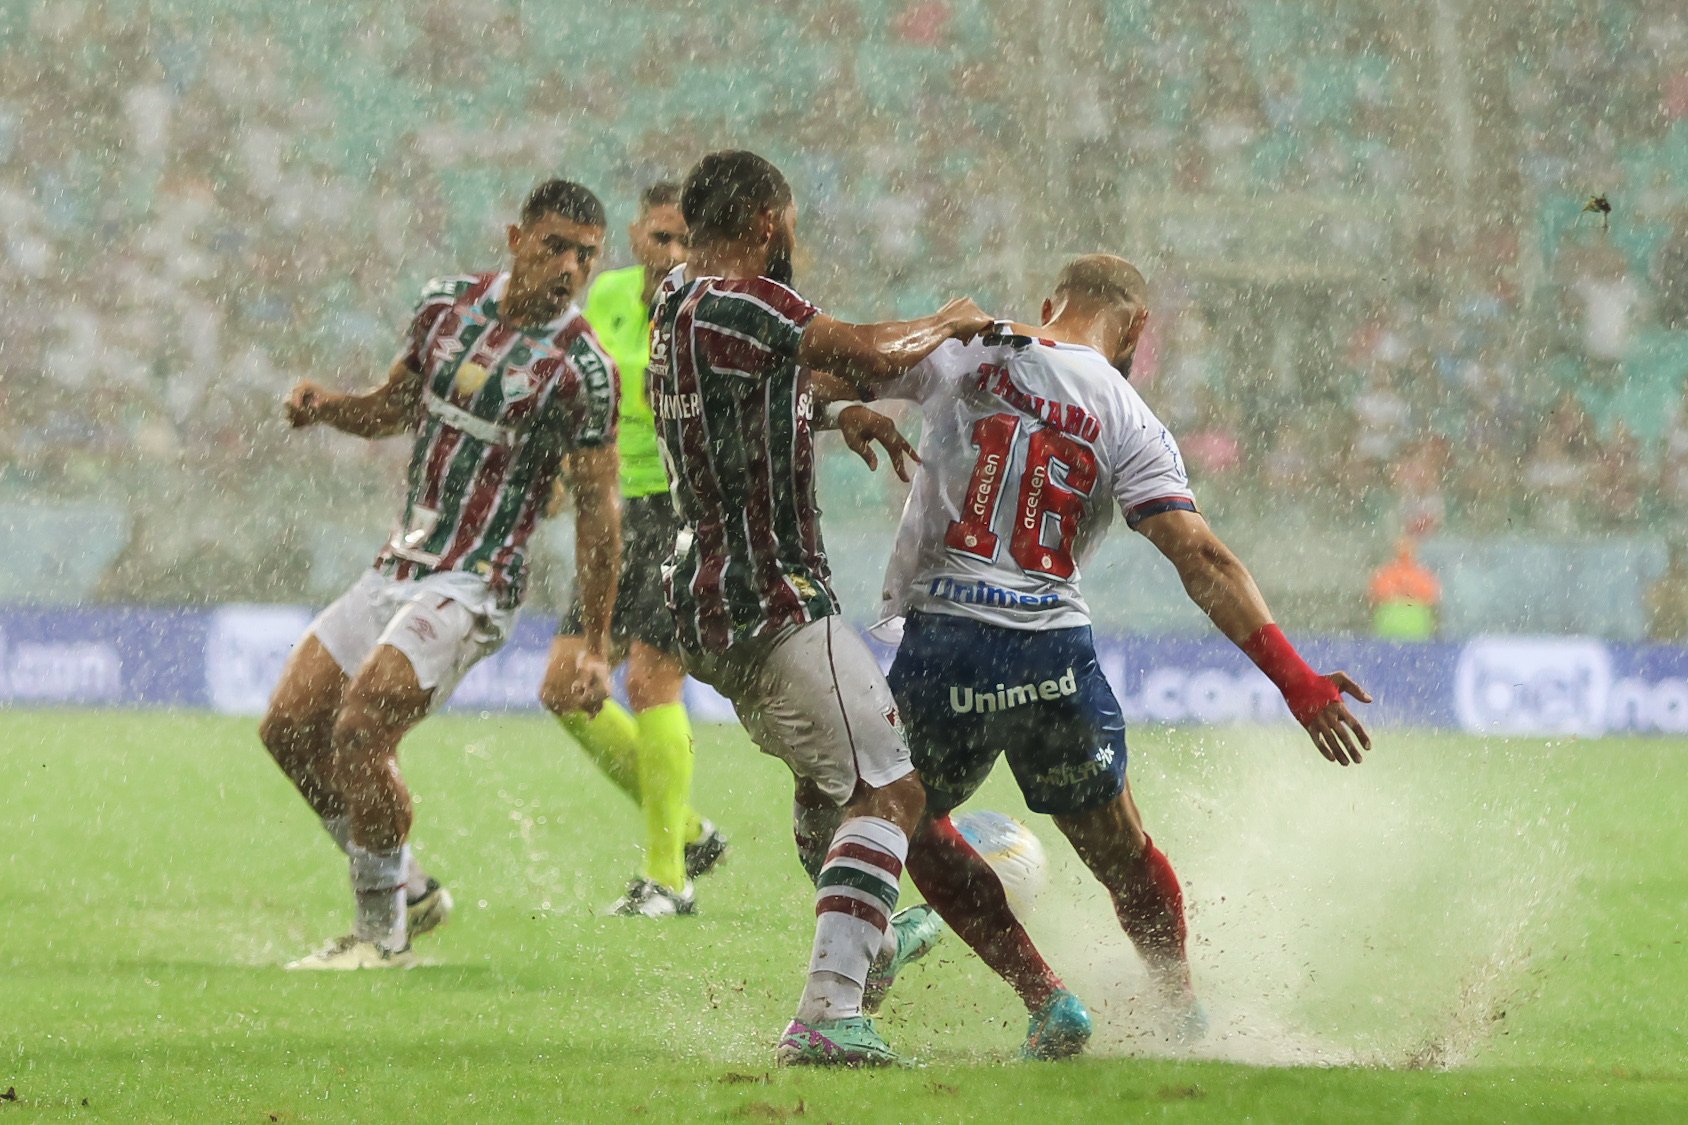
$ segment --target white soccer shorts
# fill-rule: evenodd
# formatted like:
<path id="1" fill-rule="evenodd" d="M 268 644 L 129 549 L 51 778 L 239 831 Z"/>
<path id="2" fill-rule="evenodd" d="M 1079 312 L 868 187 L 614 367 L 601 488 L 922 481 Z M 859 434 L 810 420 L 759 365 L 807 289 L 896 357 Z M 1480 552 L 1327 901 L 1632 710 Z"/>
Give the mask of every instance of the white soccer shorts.
<path id="1" fill-rule="evenodd" d="M 308 629 L 347 675 L 353 677 L 379 645 L 394 647 L 408 659 L 422 688 L 432 692 L 430 710 L 440 707 L 475 663 L 499 649 L 507 640 L 516 611 L 500 609 L 489 586 L 476 576 L 446 571 L 415 580 L 394 580 L 371 570 L 319 614 Z"/>
<path id="2" fill-rule="evenodd" d="M 911 773 L 913 768 L 897 719 L 896 705 L 881 669 L 857 633 L 833 615 L 820 620 L 788 628 L 773 638 L 740 644 L 724 655 L 706 654 L 690 661 L 692 673 L 731 700 L 743 726 L 761 750 L 785 762 L 797 776 L 814 782 L 836 805 L 848 802 L 859 781 L 881 788 Z"/>

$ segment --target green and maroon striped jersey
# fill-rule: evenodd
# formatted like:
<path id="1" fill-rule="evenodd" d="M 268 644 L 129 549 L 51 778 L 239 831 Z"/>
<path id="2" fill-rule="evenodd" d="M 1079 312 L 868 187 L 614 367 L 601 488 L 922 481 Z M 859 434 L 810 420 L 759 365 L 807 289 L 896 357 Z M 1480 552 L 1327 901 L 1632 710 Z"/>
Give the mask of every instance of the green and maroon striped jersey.
<path id="1" fill-rule="evenodd" d="M 803 329 L 819 311 L 790 288 L 770 279 L 687 278 L 681 266 L 658 289 L 646 386 L 676 506 L 690 533 L 682 536 L 669 571 L 669 597 L 683 645 L 695 651 L 722 652 L 734 644 L 793 623 L 815 620 L 836 612 L 816 502 L 809 377 L 795 359 Z"/>
<path id="2" fill-rule="evenodd" d="M 402 519 L 374 564 L 382 573 L 405 581 L 441 571 L 462 571 L 485 576 L 503 605 L 515 606 L 523 596 L 526 543 L 545 507 L 563 456 L 573 449 L 603 446 L 616 438 L 619 392 L 617 370 L 577 307 L 572 305 L 549 324 L 523 329 L 500 319 L 500 305 L 509 277 L 504 273 L 438 279 L 426 285 L 399 358 L 421 376 L 422 386 Z"/>

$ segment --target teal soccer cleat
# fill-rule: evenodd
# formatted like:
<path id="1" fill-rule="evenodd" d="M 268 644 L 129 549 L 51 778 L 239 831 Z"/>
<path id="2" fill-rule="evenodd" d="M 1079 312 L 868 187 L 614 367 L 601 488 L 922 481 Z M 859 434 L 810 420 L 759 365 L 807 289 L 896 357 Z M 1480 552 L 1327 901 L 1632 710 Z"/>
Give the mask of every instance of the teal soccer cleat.
<path id="1" fill-rule="evenodd" d="M 890 922 L 897 943 L 896 954 L 871 966 L 864 990 L 862 1006 L 865 1012 L 872 1014 L 878 1011 L 897 974 L 909 964 L 927 954 L 938 942 L 946 927 L 934 908 L 926 904 L 917 904 L 893 915 Z"/>
<path id="2" fill-rule="evenodd" d="M 788 1026 L 776 1050 L 776 1060 L 779 1065 L 793 1065 L 860 1067 L 892 1065 L 898 1061 L 897 1056 L 874 1028 L 869 1018 L 857 1016 L 808 1024 L 794 1019 Z"/>
<path id="3" fill-rule="evenodd" d="M 1062 989 L 1055 992 L 1030 1018 L 1027 1036 L 1021 1050 L 1021 1058 L 1029 1060 L 1052 1061 L 1081 1054 L 1093 1032 L 1091 1017 L 1079 998 L 1069 991 Z"/>

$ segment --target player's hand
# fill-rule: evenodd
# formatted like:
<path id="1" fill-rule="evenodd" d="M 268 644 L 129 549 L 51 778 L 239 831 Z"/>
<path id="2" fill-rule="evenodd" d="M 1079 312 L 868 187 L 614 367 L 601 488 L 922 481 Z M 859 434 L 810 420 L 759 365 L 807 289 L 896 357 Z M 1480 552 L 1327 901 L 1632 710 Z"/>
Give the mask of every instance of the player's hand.
<path id="1" fill-rule="evenodd" d="M 1327 688 L 1330 698 L 1315 710 L 1302 710 L 1292 707 L 1319 751 L 1329 761 L 1345 766 L 1362 762 L 1362 752 L 1370 753 L 1372 747 L 1368 732 L 1341 700 L 1343 693 L 1363 703 L 1373 702 L 1371 696 L 1345 673 L 1340 671 L 1320 678 Z"/>
<path id="2" fill-rule="evenodd" d="M 611 670 L 607 659 L 583 648 L 576 657 L 574 675 L 563 700 L 566 709 L 583 711 L 590 717 L 596 717 L 611 694 Z"/>
<path id="3" fill-rule="evenodd" d="M 285 404 L 285 410 L 288 422 L 294 428 L 308 427 L 319 421 L 319 410 L 328 393 L 324 388 L 308 380 L 303 380 L 294 386 Z"/>
<path id="4" fill-rule="evenodd" d="M 859 456 L 872 471 L 878 468 L 878 457 L 872 445 L 876 442 L 884 448 L 898 477 L 906 483 L 911 481 L 911 471 L 907 462 L 921 463 L 915 449 L 901 433 L 889 417 L 862 405 L 852 405 L 840 412 L 838 418 L 838 430 L 847 446 Z"/>
<path id="5" fill-rule="evenodd" d="M 970 298 L 958 298 L 945 305 L 939 313 L 949 325 L 952 338 L 967 341 L 984 332 L 994 323 L 996 319 L 987 314 Z"/>

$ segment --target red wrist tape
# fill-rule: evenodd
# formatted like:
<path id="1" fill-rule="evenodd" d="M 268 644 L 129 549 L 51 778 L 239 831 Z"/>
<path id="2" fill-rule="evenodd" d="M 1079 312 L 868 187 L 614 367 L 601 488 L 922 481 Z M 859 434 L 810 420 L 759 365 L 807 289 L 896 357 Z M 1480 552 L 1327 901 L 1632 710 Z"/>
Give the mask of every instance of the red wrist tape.
<path id="1" fill-rule="evenodd" d="M 1330 678 L 1320 675 L 1302 658 L 1277 625 L 1269 624 L 1259 629 L 1242 644 L 1241 648 L 1281 692 L 1293 716 L 1304 725 L 1312 720 L 1330 703 L 1340 700 L 1340 693 Z"/>

